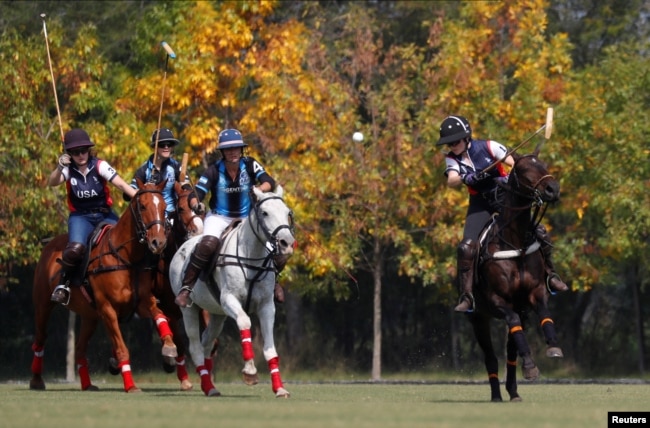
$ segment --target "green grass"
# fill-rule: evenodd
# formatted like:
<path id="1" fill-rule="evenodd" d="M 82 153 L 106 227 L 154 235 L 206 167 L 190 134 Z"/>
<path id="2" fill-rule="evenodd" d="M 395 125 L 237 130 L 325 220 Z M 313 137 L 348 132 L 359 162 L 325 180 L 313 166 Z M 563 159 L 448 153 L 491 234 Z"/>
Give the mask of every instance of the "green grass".
<path id="1" fill-rule="evenodd" d="M 71 428 L 117 427 L 121 428 L 145 426 L 178 428 L 206 426 L 219 427 L 356 427 L 475 427 L 522 428 L 561 427 L 590 428 L 607 426 L 607 411 L 650 411 L 650 387 L 647 383 L 631 384 L 540 384 L 522 383 L 518 389 L 524 401 L 519 403 L 489 403 L 489 386 L 485 383 L 452 383 L 442 384 L 420 383 L 331 383 L 285 382 L 285 386 L 293 395 L 288 399 L 276 399 L 268 382 L 249 387 L 238 382 L 216 383 L 223 396 L 208 398 L 201 393 L 197 382 L 194 391 L 182 393 L 174 380 L 148 383 L 146 378 L 136 377 L 136 382 L 143 391 L 137 394 L 124 394 L 119 378 L 95 379 L 101 392 L 80 392 L 78 384 L 48 383 L 46 391 L 29 391 L 27 383 L 0 383 L 0 428 L 61 426 Z"/>

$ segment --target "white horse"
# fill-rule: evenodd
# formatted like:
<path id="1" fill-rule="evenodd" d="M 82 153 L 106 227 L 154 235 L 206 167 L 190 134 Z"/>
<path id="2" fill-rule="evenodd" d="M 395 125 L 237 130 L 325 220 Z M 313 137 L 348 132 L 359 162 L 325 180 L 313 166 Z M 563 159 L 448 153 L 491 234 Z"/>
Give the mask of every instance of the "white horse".
<path id="1" fill-rule="evenodd" d="M 273 331 L 275 317 L 274 290 L 276 274 L 275 258 L 286 260 L 293 253 L 295 242 L 293 234 L 293 215 L 282 199 L 283 189 L 278 185 L 275 193 L 264 193 L 254 188 L 252 213 L 223 237 L 220 252 L 214 269 L 206 280 L 198 279 L 191 293 L 192 306 L 181 308 L 185 327 L 190 344 L 190 354 L 201 379 L 201 388 L 207 396 L 220 396 L 211 379 L 212 360 L 209 356 L 214 343 L 223 327 L 227 315 L 236 321 L 240 333 L 244 363 L 242 371 L 244 382 L 250 385 L 258 383 L 251 338 L 251 321 L 248 312 L 255 312 L 260 322 L 264 356 L 271 374 L 272 388 L 277 397 L 289 397 L 289 392 L 284 388 L 279 371 L 279 358 L 274 344 Z M 180 292 L 183 273 L 200 236 L 187 240 L 174 255 L 170 268 L 170 281 L 175 295 Z M 201 338 L 199 317 L 202 308 L 210 313 L 210 320 Z"/>

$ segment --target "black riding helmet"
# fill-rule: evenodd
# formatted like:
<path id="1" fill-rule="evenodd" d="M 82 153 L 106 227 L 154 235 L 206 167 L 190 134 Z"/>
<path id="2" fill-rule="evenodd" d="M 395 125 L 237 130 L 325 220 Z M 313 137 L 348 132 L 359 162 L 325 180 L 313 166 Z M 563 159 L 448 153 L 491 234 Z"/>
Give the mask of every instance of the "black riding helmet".
<path id="1" fill-rule="evenodd" d="M 449 116 L 444 119 L 440 127 L 440 138 L 436 144 L 437 145 L 445 145 L 462 139 L 467 137 L 471 137 L 471 128 L 468 120 L 462 116 Z"/>

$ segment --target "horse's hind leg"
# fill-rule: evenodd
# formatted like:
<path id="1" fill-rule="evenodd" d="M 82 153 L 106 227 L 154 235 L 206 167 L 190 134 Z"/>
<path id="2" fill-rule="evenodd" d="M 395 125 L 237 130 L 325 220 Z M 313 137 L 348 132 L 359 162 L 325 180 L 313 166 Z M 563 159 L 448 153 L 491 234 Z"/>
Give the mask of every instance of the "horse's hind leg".
<path id="1" fill-rule="evenodd" d="M 32 390 L 45 390 L 46 388 L 42 375 L 43 371 L 43 363 L 45 344 L 47 333 L 47 323 L 54 304 L 49 301 L 49 292 L 47 301 L 40 304 L 35 300 L 35 332 L 34 341 L 32 345 L 33 357 L 31 365 L 32 378 L 30 380 L 29 388 Z"/>
<path id="2" fill-rule="evenodd" d="M 206 396 L 219 396 L 220 392 L 214 387 L 211 377 L 211 367 L 207 367 L 206 361 L 201 342 L 201 338 L 199 316 L 200 308 L 196 305 L 192 305 L 181 309 L 183 317 L 186 334 L 189 340 L 189 351 L 197 372 L 200 375 L 201 389 Z"/>
<path id="3" fill-rule="evenodd" d="M 498 371 L 498 361 L 493 346 L 491 336 L 491 327 L 490 318 L 481 315 L 477 313 L 473 313 L 467 316 L 469 316 L 477 341 L 484 354 L 484 362 L 488 376 L 491 392 L 491 402 L 501 402 L 502 398 L 500 390 Z"/>
<path id="4" fill-rule="evenodd" d="M 88 362 L 86 357 L 87 353 L 87 346 L 96 329 L 98 322 L 98 317 L 81 316 L 80 331 L 75 347 L 75 358 L 82 391 L 96 391 L 100 389 L 91 383 L 88 367 Z"/>
<path id="5" fill-rule="evenodd" d="M 511 335 L 508 335 L 507 346 L 507 355 L 506 378 L 505 387 L 510 397 L 510 401 L 522 401 L 517 391 L 517 382 L 516 378 L 517 362 L 517 346 Z"/>

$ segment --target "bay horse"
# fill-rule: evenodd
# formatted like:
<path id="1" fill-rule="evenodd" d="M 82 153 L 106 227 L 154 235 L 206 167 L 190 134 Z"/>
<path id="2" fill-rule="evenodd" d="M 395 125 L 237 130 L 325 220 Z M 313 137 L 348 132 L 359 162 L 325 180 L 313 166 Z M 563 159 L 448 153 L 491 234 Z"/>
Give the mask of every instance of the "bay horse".
<path id="1" fill-rule="evenodd" d="M 86 355 L 87 345 L 98 324 L 99 318 L 103 321 L 123 378 L 125 392 L 136 392 L 140 391 L 133 381 L 129 359 L 129 353 L 123 339 L 118 320 L 126 319 L 136 314 L 144 318 L 152 318 L 155 322 L 163 345 L 161 352 L 164 358 L 173 359 L 178 355 L 166 316 L 157 306 L 156 299 L 152 293 L 153 283 L 150 273 L 141 269 L 148 250 L 154 254 L 161 254 L 167 243 L 165 216 L 165 204 L 162 194 L 163 182 L 158 185 L 138 181 L 139 189 L 126 210 L 115 225 L 107 229 L 97 242 L 91 242 L 89 257 L 86 266 L 86 285 L 71 288 L 70 298 L 67 308 L 81 316 L 79 336 L 75 345 L 75 358 L 82 390 L 97 390 L 90 380 Z M 45 246 L 35 270 L 33 293 L 35 316 L 35 336 L 33 344 L 32 376 L 29 389 L 46 389 L 42 377 L 44 347 L 47 334 L 47 321 L 56 303 L 50 301 L 50 293 L 58 283 L 61 268 L 57 261 L 67 241 L 67 233 L 56 237 Z"/>
<path id="2" fill-rule="evenodd" d="M 467 314 L 479 345 L 483 351 L 491 390 L 491 401 L 502 401 L 498 375 L 498 361 L 492 344 L 490 322 L 492 318 L 504 319 L 508 328 L 506 348 L 507 363 L 505 387 L 512 401 L 522 401 L 517 391 L 516 368 L 518 354 L 522 360 L 522 372 L 525 379 L 536 380 L 540 372 L 534 361 L 524 333 L 524 325 L 527 313 L 532 309 L 537 315 L 548 347 L 545 356 L 553 358 L 564 357 L 558 345 L 555 328 L 548 306 L 549 291 L 545 282 L 545 263 L 535 231 L 549 204 L 559 201 L 560 185 L 538 158 L 539 146 L 532 155 L 513 155 L 515 161 L 506 184 L 502 185 L 502 209 L 486 227 L 479 238 L 481 249 L 478 256 L 478 267 L 474 285 L 474 294 L 476 298 L 476 311 Z"/>
<path id="3" fill-rule="evenodd" d="M 240 334 L 244 367 L 242 371 L 244 382 L 250 385 L 256 384 L 258 380 L 251 335 L 251 320 L 249 313 L 255 313 L 259 319 L 263 343 L 263 353 L 270 372 L 272 390 L 276 396 L 288 398 L 290 394 L 283 386 L 279 369 L 279 358 L 274 343 L 273 331 L 275 318 L 274 290 L 277 271 L 274 258 L 287 259 L 294 252 L 295 240 L 293 233 L 293 214 L 282 199 L 283 189 L 278 185 L 275 192 L 264 193 L 254 187 L 252 197 L 253 207 L 248 217 L 229 228 L 222 238 L 222 245 L 207 278 L 200 276 L 192 290 L 192 305 L 181 309 L 186 332 L 190 343 L 190 352 L 193 362 L 200 377 L 202 390 L 206 396 L 219 396 L 220 392 L 214 386 L 211 379 L 212 361 L 210 354 L 214 341 L 222 330 L 226 318 L 230 317 L 236 321 Z M 175 293 L 180 292 L 183 272 L 200 237 L 189 239 L 176 253 L 170 267 L 170 282 Z M 202 309 L 210 314 L 208 325 L 201 336 L 200 323 Z"/>

